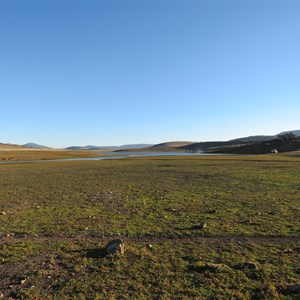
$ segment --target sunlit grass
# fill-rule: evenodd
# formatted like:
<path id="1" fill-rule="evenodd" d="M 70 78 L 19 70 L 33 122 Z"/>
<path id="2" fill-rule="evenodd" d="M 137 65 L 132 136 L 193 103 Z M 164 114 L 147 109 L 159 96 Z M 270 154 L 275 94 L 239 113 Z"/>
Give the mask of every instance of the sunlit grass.
<path id="1" fill-rule="evenodd" d="M 0 148 L 0 161 L 11 161 L 34 160 L 46 160 L 53 159 L 76 158 L 85 158 L 103 156 L 97 151 L 93 151 L 61 150 L 52 150 L 44 149 L 46 150 L 36 149 L 31 149 L 11 150 L 7 151 Z"/>
<path id="2" fill-rule="evenodd" d="M 268 242 L 268 237 L 299 237 L 300 229 L 300 161 L 298 157 L 280 155 L 256 156 L 159 157 L 100 161 L 83 161 L 4 165 L 0 165 L 0 214 L 0 233 L 2 237 L 0 254 L 3 259 L 1 265 L 6 271 L 0 275 L 0 283 L 8 283 L 24 273 L 27 281 L 22 286 L 16 285 L 12 290 L 17 298 L 30 299 L 43 297 L 43 299 L 153 299 L 175 299 L 213 299 L 217 294 L 217 299 L 297 299 L 292 295 L 285 295 L 285 286 L 299 282 L 299 241 Z M 124 257 L 87 258 L 88 249 L 103 248 L 111 236 L 121 236 L 126 242 L 126 251 Z M 262 240 L 237 243 L 239 237 L 258 237 L 266 238 Z M 226 268 L 213 270 L 206 268 L 206 263 L 225 264 Z M 243 262 L 254 262 L 257 268 L 253 271 L 243 267 Z M 218 237 L 215 242 L 200 242 L 202 237 Z M 195 227 L 203 221 L 208 226 L 202 230 Z M 221 238 L 227 236 L 235 240 L 227 242 Z"/>

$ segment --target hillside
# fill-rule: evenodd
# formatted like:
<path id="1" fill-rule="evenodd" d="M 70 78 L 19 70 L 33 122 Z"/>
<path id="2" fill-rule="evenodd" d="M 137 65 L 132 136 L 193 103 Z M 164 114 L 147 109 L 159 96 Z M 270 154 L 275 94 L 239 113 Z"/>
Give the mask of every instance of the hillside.
<path id="1" fill-rule="evenodd" d="M 219 147 L 215 149 L 211 149 L 210 153 L 211 152 L 216 153 L 221 153 L 244 154 L 266 154 L 271 153 L 271 149 L 276 149 L 280 153 L 300 150 L 300 137 L 292 133 L 287 133 L 289 134 L 279 135 L 278 138 L 267 141 L 249 144 L 237 145 L 229 147 Z"/>
<path id="2" fill-rule="evenodd" d="M 101 147 L 90 145 L 86 145 L 88 146 L 71 146 L 64 149 L 66 150 L 103 150 L 103 147 Z"/>
<path id="3" fill-rule="evenodd" d="M 258 135 L 254 136 L 251 136 L 239 138 L 231 140 L 231 141 L 246 142 L 256 142 L 267 141 L 277 138 L 277 135 L 272 136 L 266 135 Z"/>
<path id="4" fill-rule="evenodd" d="M 298 150 L 298 146 L 297 133 L 300 134 L 300 130 L 293 130 L 278 134 L 273 136 L 267 135 L 260 135 L 244 137 L 234 139 L 227 141 L 220 141 L 198 142 L 195 143 L 191 142 L 168 142 L 157 144 L 149 149 L 155 149 L 158 151 L 162 151 L 162 149 L 168 149 L 168 151 L 172 151 L 172 149 L 178 151 L 179 149 L 183 151 L 201 152 L 218 153 L 251 153 L 255 154 L 270 153 L 271 148 L 278 148 L 277 150 L 281 152 L 286 152 L 291 151 Z M 290 134 L 292 138 L 288 137 Z M 281 141 L 277 143 L 276 140 Z M 296 140 L 293 143 L 292 140 Z"/>
<path id="5" fill-rule="evenodd" d="M 280 137 L 290 134 L 294 134 L 296 136 L 300 136 L 300 130 L 283 131 L 276 135 L 258 135 L 243 137 L 241 137 L 227 141 L 210 141 L 202 142 L 180 141 L 173 141 L 165 142 L 153 145 L 154 144 L 129 144 L 118 146 L 96 146 L 92 145 L 80 146 L 71 146 L 64 149 L 67 150 L 87 150 L 120 151 L 124 151 L 128 150 L 135 151 L 155 151 L 159 152 L 174 151 L 210 152 L 225 153 L 269 153 L 271 146 L 268 144 L 272 141 L 273 148 L 277 147 L 279 151 L 293 151 L 294 149 L 298 150 L 298 141 L 293 142 L 290 140 L 287 142 L 277 144 L 276 140 Z M 17 145 L 0 143 L 0 150 L 6 151 L 9 150 L 31 150 L 52 149 L 49 147 L 34 143 L 28 143 L 24 145 Z"/>
<path id="6" fill-rule="evenodd" d="M 296 135 L 300 136 L 300 130 L 289 130 L 291 131 L 286 131 L 279 133 L 275 135 L 258 135 L 245 137 L 237 138 L 230 141 L 250 142 L 256 142 L 269 141 L 275 139 L 279 136 L 284 135 L 290 133 L 292 133 Z"/>
<path id="7" fill-rule="evenodd" d="M 290 133 L 292 133 L 298 136 L 300 136 L 300 130 L 292 130 L 290 131 L 286 131 L 282 132 L 279 134 L 277 135 L 284 135 Z"/>
<path id="8" fill-rule="evenodd" d="M 216 148 L 223 147 L 239 145 L 241 144 L 241 142 L 237 140 L 238 141 L 221 141 L 203 142 L 190 144 L 182 147 L 179 147 L 184 150 L 196 152 L 211 152 L 211 150 Z"/>
<path id="9" fill-rule="evenodd" d="M 152 146 L 152 148 L 160 148 L 164 147 L 171 148 L 183 147 L 194 143 L 195 142 L 185 141 L 174 141 L 170 142 L 166 142 L 158 144 Z"/>
<path id="10" fill-rule="evenodd" d="M 34 143 L 28 143 L 21 146 L 37 149 L 50 149 L 52 148 L 42 145 L 41 145 Z"/>

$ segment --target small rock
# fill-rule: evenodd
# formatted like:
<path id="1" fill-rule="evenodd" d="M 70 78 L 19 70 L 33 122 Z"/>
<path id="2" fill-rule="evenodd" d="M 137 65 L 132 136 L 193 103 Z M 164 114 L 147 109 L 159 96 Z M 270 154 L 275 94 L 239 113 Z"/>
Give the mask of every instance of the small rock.
<path id="1" fill-rule="evenodd" d="M 153 248 L 153 245 L 152 244 L 148 244 L 148 248 L 151 249 Z"/>
<path id="2" fill-rule="evenodd" d="M 201 222 L 199 226 L 201 230 L 202 229 L 203 229 L 207 227 L 207 223 L 203 222 L 202 223 Z"/>
<path id="3" fill-rule="evenodd" d="M 4 296 L 4 294 L 2 293 L 0 293 L 0 298 L 3 298 Z"/>
<path id="4" fill-rule="evenodd" d="M 287 287 L 286 290 L 288 293 L 295 293 L 300 294 L 300 284 L 296 284 L 298 285 L 292 285 Z"/>
<path id="5" fill-rule="evenodd" d="M 280 253 L 285 254 L 294 253 L 294 250 L 289 248 L 290 249 L 285 249 Z"/>
<path id="6" fill-rule="evenodd" d="M 6 213 L 7 212 L 3 211 L 2 210 L 1 215 L 6 215 Z"/>
<path id="7" fill-rule="evenodd" d="M 20 284 L 24 284 L 26 281 L 25 277 L 24 279 L 23 277 L 20 281 Z"/>
<path id="8" fill-rule="evenodd" d="M 111 241 L 106 245 L 105 250 L 108 255 L 116 253 L 116 254 L 120 254 L 123 255 L 125 251 L 124 243 L 122 239 L 115 239 Z"/>

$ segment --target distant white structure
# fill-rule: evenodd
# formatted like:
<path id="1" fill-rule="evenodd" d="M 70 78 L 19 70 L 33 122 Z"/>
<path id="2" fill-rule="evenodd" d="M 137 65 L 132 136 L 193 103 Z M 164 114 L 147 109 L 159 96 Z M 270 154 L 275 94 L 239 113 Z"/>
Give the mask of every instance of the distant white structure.
<path id="1" fill-rule="evenodd" d="M 271 149 L 271 153 L 277 154 L 278 152 L 278 150 L 276 149 Z"/>

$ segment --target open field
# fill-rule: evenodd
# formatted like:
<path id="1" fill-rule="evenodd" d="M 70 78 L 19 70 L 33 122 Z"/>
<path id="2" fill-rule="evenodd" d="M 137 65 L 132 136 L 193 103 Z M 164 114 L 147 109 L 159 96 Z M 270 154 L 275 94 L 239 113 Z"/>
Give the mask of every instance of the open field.
<path id="1" fill-rule="evenodd" d="M 30 150 L 31 148 L 26 147 L 14 144 L 10 144 L 0 143 L 0 151 L 5 151 L 20 150 Z"/>
<path id="2" fill-rule="evenodd" d="M 9 161 L 32 160 L 49 160 L 53 159 L 76 158 L 82 158 L 99 157 L 104 155 L 99 154 L 100 151 L 92 151 L 64 150 L 46 149 L 42 149 L 24 148 L 19 149 L 1 148 L 0 146 L 0 161 Z"/>
<path id="3" fill-rule="evenodd" d="M 290 155 L 263 155 L 259 156 L 218 156 L 134 158 L 121 160 L 61 162 L 4 165 L 0 165 L 0 293 L 4 298 L 19 299 L 299 299 L 299 294 L 289 293 L 286 287 L 300 283 L 300 157 Z M 106 243 L 116 237 L 121 237 L 125 242 L 125 254 L 121 256 L 102 256 L 102 250 Z M 208 225 L 203 229 L 198 228 L 202 221 Z"/>

